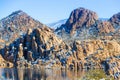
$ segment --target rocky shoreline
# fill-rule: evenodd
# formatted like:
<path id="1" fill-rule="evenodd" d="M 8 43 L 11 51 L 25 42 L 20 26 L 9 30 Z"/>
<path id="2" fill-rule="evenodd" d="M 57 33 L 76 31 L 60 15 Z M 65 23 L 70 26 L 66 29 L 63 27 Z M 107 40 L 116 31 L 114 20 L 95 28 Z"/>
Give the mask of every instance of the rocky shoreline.
<path id="1" fill-rule="evenodd" d="M 120 49 L 120 42 L 116 40 L 83 40 L 85 41 L 75 40 L 72 44 L 68 44 L 60 39 L 56 37 L 50 29 L 46 27 L 41 27 L 43 28 L 37 28 L 32 31 L 33 30 L 29 29 L 26 35 L 20 38 L 19 38 L 8 46 L 7 45 L 2 49 L 0 50 L 2 54 L 3 58 L 1 56 L 1 58 L 3 61 L 5 65 L 1 65 L 1 67 L 9 67 L 28 68 L 39 68 L 41 65 L 46 67 L 47 68 L 52 68 L 56 67 L 60 68 L 73 70 L 90 69 L 104 69 L 106 73 L 107 74 L 112 76 L 115 78 L 119 78 L 120 76 L 119 74 L 120 70 L 120 53 L 119 55 Z"/>

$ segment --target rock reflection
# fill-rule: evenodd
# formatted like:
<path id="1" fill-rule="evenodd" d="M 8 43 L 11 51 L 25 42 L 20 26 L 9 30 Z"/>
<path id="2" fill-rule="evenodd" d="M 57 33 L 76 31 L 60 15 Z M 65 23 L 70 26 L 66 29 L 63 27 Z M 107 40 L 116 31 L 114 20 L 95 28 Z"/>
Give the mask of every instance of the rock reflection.
<path id="1" fill-rule="evenodd" d="M 83 75 L 82 73 L 84 73 L 84 71 L 76 72 L 67 70 L 53 69 L 48 69 L 42 68 L 38 70 L 39 69 L 28 69 L 30 68 L 26 69 L 19 69 L 13 68 L 11 69 L 7 68 L 3 68 L 5 69 L 0 69 L 0 80 L 75 80 L 79 75 L 79 77 Z"/>
<path id="2" fill-rule="evenodd" d="M 8 79 L 9 80 L 14 78 L 14 73 L 13 69 L 9 69 L 5 68 L 4 69 L 0 69 L 0 80 L 3 80 Z"/>
<path id="3" fill-rule="evenodd" d="M 40 69 L 29 69 L 31 68 L 23 69 L 15 69 L 17 68 L 7 69 L 9 68 L 0 69 L 0 80 L 82 80 L 81 78 L 86 75 L 86 72 L 88 72 L 83 70 L 83 71 L 65 70 L 66 69 L 61 70 L 63 69 L 45 69 L 44 67 Z M 96 72 L 95 70 L 94 72 Z"/>

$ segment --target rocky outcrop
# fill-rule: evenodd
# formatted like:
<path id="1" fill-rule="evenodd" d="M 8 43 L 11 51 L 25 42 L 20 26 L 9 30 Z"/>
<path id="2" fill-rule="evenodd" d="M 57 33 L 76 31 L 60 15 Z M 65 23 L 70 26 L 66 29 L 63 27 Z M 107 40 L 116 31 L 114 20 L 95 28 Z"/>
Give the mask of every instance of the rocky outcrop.
<path id="1" fill-rule="evenodd" d="M 64 42 L 62 42 L 62 40 L 56 37 L 52 31 L 52 30 L 44 26 L 44 27 L 34 29 L 33 32 L 30 28 L 27 32 L 26 35 L 16 40 L 12 43 L 11 42 L 10 46 L 5 46 L 3 50 L 2 48 L 1 52 L 4 52 L 2 53 L 5 59 L 10 61 L 14 63 L 18 62 L 16 63 L 19 64 L 23 64 L 19 62 L 21 61 L 19 60 L 25 59 L 29 61 L 34 61 L 39 58 L 47 58 L 45 59 L 49 58 L 49 56 L 53 57 L 52 51 L 53 52 L 55 56 L 55 52 L 57 52 L 57 50 L 61 50 L 58 48 L 62 47 L 60 48 L 66 48 L 66 46 Z M 56 51 L 53 50 L 55 49 Z"/>

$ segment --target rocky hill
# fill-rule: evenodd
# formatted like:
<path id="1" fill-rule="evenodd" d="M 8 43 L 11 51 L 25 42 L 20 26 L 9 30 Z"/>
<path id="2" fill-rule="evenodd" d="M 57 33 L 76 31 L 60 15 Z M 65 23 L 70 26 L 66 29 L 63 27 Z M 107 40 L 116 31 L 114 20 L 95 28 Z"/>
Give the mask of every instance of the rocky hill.
<path id="1" fill-rule="evenodd" d="M 98 15 L 94 12 L 87 9 L 81 8 L 77 8 L 79 9 L 75 9 L 75 10 L 71 12 L 70 16 L 65 25 L 67 29 L 72 30 L 70 31 L 75 30 L 77 29 L 85 26 L 86 27 L 90 27 L 95 24 L 95 23 L 98 19 Z"/>
<path id="2" fill-rule="evenodd" d="M 24 12 L 20 10 L 14 12 L 13 13 L 6 17 L 0 20 L 0 39 L 4 40 L 6 42 L 10 42 L 14 41 L 14 40 L 22 35 L 24 35 L 28 29 L 29 28 L 33 29 L 40 26 L 43 26 L 43 24 L 36 20 L 31 17 Z"/>

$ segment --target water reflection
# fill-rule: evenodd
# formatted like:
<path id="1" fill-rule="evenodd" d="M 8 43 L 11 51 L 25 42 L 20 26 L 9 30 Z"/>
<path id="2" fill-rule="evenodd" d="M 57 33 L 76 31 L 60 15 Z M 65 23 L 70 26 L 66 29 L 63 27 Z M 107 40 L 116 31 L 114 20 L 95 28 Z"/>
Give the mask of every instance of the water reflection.
<path id="1" fill-rule="evenodd" d="M 53 69 L 46 69 L 42 68 L 38 70 L 39 69 L 21 69 L 11 68 L 13 69 L 3 68 L 5 69 L 0 69 L 0 80 L 81 80 L 83 76 L 88 72 L 83 70 L 84 71 L 73 71 L 67 70 Z"/>

